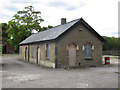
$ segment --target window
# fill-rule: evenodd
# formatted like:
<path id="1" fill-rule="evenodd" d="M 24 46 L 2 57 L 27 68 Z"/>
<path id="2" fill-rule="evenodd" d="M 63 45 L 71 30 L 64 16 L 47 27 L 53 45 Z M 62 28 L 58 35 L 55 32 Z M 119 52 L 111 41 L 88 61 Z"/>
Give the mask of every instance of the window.
<path id="1" fill-rule="evenodd" d="M 46 58 L 49 59 L 49 45 L 47 43 L 46 48 Z"/>
<path id="2" fill-rule="evenodd" d="M 31 47 L 31 57 L 35 56 L 34 55 L 34 49 L 35 48 Z"/>
<path id="3" fill-rule="evenodd" d="M 22 46 L 20 49 L 20 55 L 22 55 Z"/>
<path id="4" fill-rule="evenodd" d="M 91 45 L 90 44 L 86 44 L 85 47 L 85 59 L 91 59 L 92 58 L 92 54 Z"/>
<path id="5" fill-rule="evenodd" d="M 28 57 L 28 48 L 26 48 L 26 54 Z"/>

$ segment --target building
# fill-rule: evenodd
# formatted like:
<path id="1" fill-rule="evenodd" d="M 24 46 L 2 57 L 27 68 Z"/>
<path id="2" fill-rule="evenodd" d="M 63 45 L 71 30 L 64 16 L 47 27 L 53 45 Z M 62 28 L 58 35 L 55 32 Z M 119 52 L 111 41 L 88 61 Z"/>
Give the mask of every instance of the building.
<path id="1" fill-rule="evenodd" d="M 14 54 L 15 52 L 14 47 L 12 46 L 8 43 L 6 44 L 1 44 L 2 46 L 2 54 Z"/>
<path id="2" fill-rule="evenodd" d="M 9 54 L 15 53 L 14 47 L 12 46 L 9 45 L 11 44 L 5 44 L 6 48 L 6 53 Z"/>
<path id="3" fill-rule="evenodd" d="M 58 67 L 79 67 L 94 66 L 98 66 L 102 64 L 102 44 L 104 41 L 104 39 L 89 25 L 85 22 L 82 18 L 78 19 L 68 22 L 67 23 L 65 18 L 62 18 L 61 21 L 61 25 L 56 26 L 50 29 L 40 32 L 36 34 L 33 34 L 29 37 L 20 43 L 20 50 L 21 59 L 29 62 L 38 64 L 42 66 L 53 67 L 57 68 Z"/>

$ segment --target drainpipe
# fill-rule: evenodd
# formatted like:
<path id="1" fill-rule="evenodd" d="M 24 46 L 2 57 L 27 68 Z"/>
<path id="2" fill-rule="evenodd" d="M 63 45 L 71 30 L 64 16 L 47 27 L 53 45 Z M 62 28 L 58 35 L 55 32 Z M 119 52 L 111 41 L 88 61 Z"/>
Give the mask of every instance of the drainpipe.
<path id="1" fill-rule="evenodd" d="M 57 68 L 57 47 L 55 43 L 55 68 Z"/>

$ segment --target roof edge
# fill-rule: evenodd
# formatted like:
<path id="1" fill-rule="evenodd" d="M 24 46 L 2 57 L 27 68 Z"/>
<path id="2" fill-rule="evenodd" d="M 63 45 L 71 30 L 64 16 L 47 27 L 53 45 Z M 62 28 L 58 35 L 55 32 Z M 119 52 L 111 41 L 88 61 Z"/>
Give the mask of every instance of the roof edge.
<path id="1" fill-rule="evenodd" d="M 100 41 L 105 42 L 105 39 L 92 28 L 83 18 L 81 18 L 81 22 L 86 26 L 88 26 L 86 27 L 90 29 L 90 30 Z"/>

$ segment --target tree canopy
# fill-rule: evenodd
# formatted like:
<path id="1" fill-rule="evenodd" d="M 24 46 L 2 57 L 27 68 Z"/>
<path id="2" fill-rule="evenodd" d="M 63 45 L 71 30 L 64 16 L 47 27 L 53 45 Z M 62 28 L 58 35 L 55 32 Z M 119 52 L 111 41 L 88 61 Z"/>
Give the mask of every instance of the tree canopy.
<path id="1" fill-rule="evenodd" d="M 1 31 L 2 29 L 1 33 L 2 31 L 1 37 L 2 35 L 2 44 L 6 44 L 8 39 L 8 33 L 7 35 L 6 31 L 8 28 L 8 27 L 7 23 L 1 23 Z"/>
<path id="2" fill-rule="evenodd" d="M 39 11 L 35 11 L 33 6 L 27 6 L 29 7 L 24 7 L 26 8 L 22 11 L 18 11 L 17 14 L 14 15 L 16 21 L 17 20 L 20 24 L 25 25 L 26 25 L 26 29 L 32 32 L 33 30 L 40 31 L 41 29 L 40 23 L 44 21 L 41 17 L 41 12 Z"/>
<path id="3" fill-rule="evenodd" d="M 105 40 L 105 42 L 103 44 L 103 50 L 114 50 L 112 49 L 116 50 L 120 49 L 120 38 L 112 37 L 103 36 L 103 37 Z"/>
<path id="4" fill-rule="evenodd" d="M 19 46 L 19 43 L 28 37 L 33 33 L 34 33 L 34 30 L 38 32 L 45 30 L 52 27 L 52 26 L 49 25 L 48 27 L 42 27 L 41 28 L 40 23 L 44 21 L 41 17 L 41 12 L 39 11 L 35 11 L 33 6 L 28 6 L 24 8 L 24 10 L 16 12 L 18 13 L 14 15 L 12 21 L 11 19 L 8 23 L 8 28 L 6 32 L 7 33 L 9 38 L 8 41 L 9 41 L 11 46 L 14 46 L 15 50 L 18 50 Z"/>

